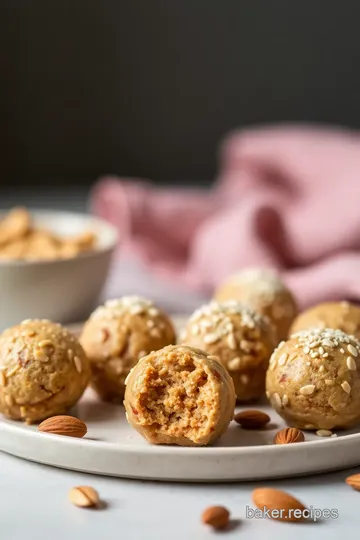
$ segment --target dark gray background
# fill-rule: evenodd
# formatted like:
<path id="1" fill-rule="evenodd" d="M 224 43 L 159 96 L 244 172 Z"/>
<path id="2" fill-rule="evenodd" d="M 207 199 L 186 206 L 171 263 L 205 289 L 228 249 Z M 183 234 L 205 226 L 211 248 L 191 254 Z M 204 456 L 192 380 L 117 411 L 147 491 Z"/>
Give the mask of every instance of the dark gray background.
<path id="1" fill-rule="evenodd" d="M 102 173 L 144 176 L 163 182 L 208 182 L 216 175 L 216 151 L 220 140 L 229 129 L 248 125 L 290 120 L 339 123 L 356 127 L 360 125 L 360 101 L 359 36 L 360 4 L 358 0 L 299 1 L 283 0 L 35 0 L 0 0 L 1 77 L 0 94 L 1 141 L 0 172 L 1 186 L 71 184 L 75 182 L 91 183 Z"/>

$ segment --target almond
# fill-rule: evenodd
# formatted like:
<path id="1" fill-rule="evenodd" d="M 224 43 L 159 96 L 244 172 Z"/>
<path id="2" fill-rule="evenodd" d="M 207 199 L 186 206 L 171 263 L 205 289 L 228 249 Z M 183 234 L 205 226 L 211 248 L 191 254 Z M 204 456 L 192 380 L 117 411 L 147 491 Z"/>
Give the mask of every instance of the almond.
<path id="1" fill-rule="evenodd" d="M 234 416 L 234 420 L 244 428 L 247 429 L 256 429 L 261 428 L 270 422 L 270 417 L 265 413 L 261 411 L 257 410 L 246 410 L 238 413 Z"/>
<path id="2" fill-rule="evenodd" d="M 286 428 L 277 432 L 273 440 L 273 444 L 289 444 L 293 443 L 304 442 L 305 438 L 303 432 L 296 428 Z"/>
<path id="3" fill-rule="evenodd" d="M 303 512 L 306 508 L 303 504 L 291 495 L 283 491 L 271 488 L 258 488 L 253 491 L 252 496 L 252 500 L 257 507 L 263 511 L 268 510 L 268 515 L 273 519 L 283 521 L 288 521 L 293 522 L 305 520 Z"/>
<path id="4" fill-rule="evenodd" d="M 360 491 L 360 474 L 355 474 L 346 478 L 346 480 L 345 480 L 347 484 L 357 491 Z"/>
<path id="5" fill-rule="evenodd" d="M 76 506 L 81 507 L 94 507 L 98 506 L 100 501 L 99 496 L 96 490 L 90 486 L 78 486 L 72 488 L 69 493 L 69 498 L 70 502 Z"/>
<path id="6" fill-rule="evenodd" d="M 229 522 L 230 513 L 225 507 L 219 506 L 213 506 L 205 509 L 202 514 L 201 518 L 203 523 L 209 525 L 215 529 L 219 529 L 218 530 L 226 528 Z"/>
<path id="7" fill-rule="evenodd" d="M 54 416 L 49 418 L 44 421 L 38 426 L 38 430 L 45 433 L 49 433 L 66 436 L 80 438 L 84 437 L 87 432 L 87 427 L 85 423 L 77 418 L 70 416 L 62 415 Z"/>

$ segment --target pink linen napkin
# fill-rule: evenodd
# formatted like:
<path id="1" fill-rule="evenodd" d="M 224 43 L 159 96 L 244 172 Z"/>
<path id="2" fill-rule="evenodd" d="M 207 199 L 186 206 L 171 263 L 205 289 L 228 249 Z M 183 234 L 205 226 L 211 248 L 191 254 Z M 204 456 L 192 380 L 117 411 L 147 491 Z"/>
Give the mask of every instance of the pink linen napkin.
<path id="1" fill-rule="evenodd" d="M 329 299 L 345 299 L 360 300 L 360 134 L 348 130 L 295 126 L 281 126 L 269 128 L 244 130 L 230 135 L 221 148 L 219 178 L 211 190 L 158 188 L 145 181 L 112 177 L 105 177 L 95 186 L 92 196 L 92 208 L 95 214 L 108 220 L 117 226 L 121 234 L 123 249 L 139 257 L 156 274 L 202 292 L 211 292 L 216 285 L 228 275 L 248 266 L 276 267 L 295 293 L 302 307 Z"/>

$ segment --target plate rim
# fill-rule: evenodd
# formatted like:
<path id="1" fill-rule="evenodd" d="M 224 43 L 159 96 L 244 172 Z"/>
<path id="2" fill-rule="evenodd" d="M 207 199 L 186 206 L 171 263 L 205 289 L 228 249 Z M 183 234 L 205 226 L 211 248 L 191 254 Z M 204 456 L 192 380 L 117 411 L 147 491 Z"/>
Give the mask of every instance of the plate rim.
<path id="1" fill-rule="evenodd" d="M 140 446 L 103 441 L 81 438 L 68 437 L 49 433 L 42 433 L 33 429 L 28 429 L 24 424 L 16 425 L 15 421 L 0 418 L 0 429 L 6 430 L 10 433 L 15 432 L 23 435 L 29 438 L 41 438 L 59 442 L 63 445 L 70 445 L 85 447 L 88 445 L 96 446 L 99 450 L 102 447 L 115 451 L 126 453 L 152 454 L 156 453 L 163 454 L 173 453 L 175 455 L 187 456 L 195 453 L 200 456 L 207 456 L 215 457 L 221 454 L 237 455 L 246 454 L 251 450 L 254 454 L 273 453 L 291 453 L 294 446 L 297 447 L 312 448 L 317 445 L 342 444 L 346 444 L 350 442 L 360 441 L 360 432 L 341 436 L 342 437 L 319 437 L 319 440 L 304 441 L 290 444 L 281 444 L 283 445 L 272 444 L 222 447 L 220 446 L 202 446 L 198 447 L 190 446 L 164 445 L 148 444 L 144 446 Z"/>

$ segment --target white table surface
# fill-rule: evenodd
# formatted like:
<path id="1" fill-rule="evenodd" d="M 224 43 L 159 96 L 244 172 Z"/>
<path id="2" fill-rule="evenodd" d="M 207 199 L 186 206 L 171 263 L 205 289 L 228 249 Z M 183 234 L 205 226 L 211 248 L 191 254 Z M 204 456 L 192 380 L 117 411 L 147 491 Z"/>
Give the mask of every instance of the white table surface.
<path id="1" fill-rule="evenodd" d="M 246 519 L 246 505 L 251 505 L 251 491 L 261 483 L 209 484 L 204 485 L 144 482 L 96 476 L 52 468 L 21 460 L 0 452 L 0 539 L 5 540 L 22 540 L 26 538 L 40 540 L 61 540 L 65 539 L 104 540 L 203 540 L 218 537 L 231 538 L 261 539 L 275 534 L 278 540 L 294 540 L 308 538 L 324 539 L 347 538 L 352 533 L 358 535 L 360 524 L 360 493 L 354 491 L 344 483 L 344 478 L 351 473 L 360 472 L 354 469 L 323 475 L 269 482 L 264 485 L 286 490 L 297 496 L 307 507 L 338 509 L 339 518 L 310 524 L 291 524 L 275 522 L 268 519 Z M 199 522 L 202 509 L 211 504 L 220 504 L 229 508 L 235 521 L 233 529 L 222 533 L 215 533 Z M 81 509 L 73 506 L 68 500 L 68 490 L 75 485 L 90 485 L 97 489 L 107 506 L 101 510 Z"/>

